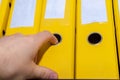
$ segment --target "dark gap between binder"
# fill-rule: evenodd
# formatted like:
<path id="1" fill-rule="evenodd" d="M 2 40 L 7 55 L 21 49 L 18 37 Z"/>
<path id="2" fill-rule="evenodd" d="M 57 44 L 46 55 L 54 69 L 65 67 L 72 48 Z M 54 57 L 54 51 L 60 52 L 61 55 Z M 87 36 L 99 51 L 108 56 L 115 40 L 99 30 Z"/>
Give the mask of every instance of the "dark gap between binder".
<path id="1" fill-rule="evenodd" d="M 4 29 L 2 33 L 4 37 L 5 34 L 5 30 Z"/>
<path id="2" fill-rule="evenodd" d="M 113 15 L 114 27 L 115 35 L 116 44 L 117 56 L 118 63 L 119 75 L 120 78 L 120 69 L 119 58 L 118 47 L 117 34 L 116 29 L 116 25 L 115 21 L 116 23 L 115 16 L 114 5 L 114 1 L 112 0 L 112 3 Z"/>
<path id="3" fill-rule="evenodd" d="M 76 39 L 77 41 L 77 17 L 78 19 L 77 14 L 77 10 L 78 0 L 76 0 L 75 5 L 76 3 L 75 8 L 75 19 L 74 17 L 75 23 L 74 22 L 75 27 L 74 32 L 75 30 L 74 35 L 74 80 L 78 77 L 76 77 L 76 72 L 77 68 L 76 70 L 77 65 L 77 61 L 76 63 L 77 59 L 76 55 L 77 57 L 76 53 L 77 47 L 76 49 L 77 43 Z"/>
<path id="4" fill-rule="evenodd" d="M 9 7 L 11 8 L 11 3 L 9 3 Z"/>

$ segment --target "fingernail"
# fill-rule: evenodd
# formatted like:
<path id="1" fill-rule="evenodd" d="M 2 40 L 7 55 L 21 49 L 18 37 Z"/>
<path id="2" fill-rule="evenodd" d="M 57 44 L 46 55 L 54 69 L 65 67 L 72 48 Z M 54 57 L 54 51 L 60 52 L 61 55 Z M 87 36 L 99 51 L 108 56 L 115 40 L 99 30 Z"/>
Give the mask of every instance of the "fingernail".
<path id="1" fill-rule="evenodd" d="M 57 74 L 51 74 L 50 77 L 50 79 L 58 79 L 58 78 Z"/>
<path id="2" fill-rule="evenodd" d="M 56 40 L 55 44 L 58 44 L 58 40 Z"/>

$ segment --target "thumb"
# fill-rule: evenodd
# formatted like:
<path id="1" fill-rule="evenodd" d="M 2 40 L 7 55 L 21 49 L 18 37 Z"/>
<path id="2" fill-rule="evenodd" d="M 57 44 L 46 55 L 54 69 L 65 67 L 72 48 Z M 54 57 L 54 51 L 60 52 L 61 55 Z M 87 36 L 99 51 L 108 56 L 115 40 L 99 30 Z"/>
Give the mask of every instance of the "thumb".
<path id="1" fill-rule="evenodd" d="M 30 77 L 30 78 L 34 79 L 38 78 L 36 79 L 57 79 L 58 77 L 57 73 L 47 68 L 40 66 L 36 65 L 31 69 L 33 69 L 31 74 Z"/>

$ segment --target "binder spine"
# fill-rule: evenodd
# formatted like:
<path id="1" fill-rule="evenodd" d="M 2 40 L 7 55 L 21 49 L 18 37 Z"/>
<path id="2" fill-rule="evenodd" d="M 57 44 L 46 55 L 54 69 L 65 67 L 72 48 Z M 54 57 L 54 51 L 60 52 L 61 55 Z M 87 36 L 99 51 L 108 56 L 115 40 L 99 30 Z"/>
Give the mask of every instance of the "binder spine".
<path id="1" fill-rule="evenodd" d="M 6 33 L 6 35 L 9 35 L 17 33 L 21 33 L 25 35 L 34 34 L 39 32 L 40 21 L 42 20 L 40 20 L 41 16 L 42 0 L 13 0 L 12 2 L 12 6 L 8 22 Z"/>
<path id="2" fill-rule="evenodd" d="M 115 79 L 119 79 L 118 63 L 117 58 L 116 44 L 115 35 L 114 23 L 113 19 L 112 0 L 76 0 L 78 1 L 77 10 L 77 17 L 78 15 L 77 22 L 77 31 L 76 56 L 76 78 L 79 79 Z"/>
<path id="3" fill-rule="evenodd" d="M 39 65 L 45 66 L 50 68 L 57 72 L 59 76 L 59 79 L 73 79 L 74 77 L 74 48 L 75 26 L 75 0 L 44 0 L 43 6 L 44 5 L 42 13 L 42 18 L 40 27 L 40 31 L 42 31 L 47 30 L 51 32 L 60 38 L 61 35 L 61 40 L 59 44 L 56 45 L 49 48 L 45 53 L 42 59 L 39 63 Z"/>

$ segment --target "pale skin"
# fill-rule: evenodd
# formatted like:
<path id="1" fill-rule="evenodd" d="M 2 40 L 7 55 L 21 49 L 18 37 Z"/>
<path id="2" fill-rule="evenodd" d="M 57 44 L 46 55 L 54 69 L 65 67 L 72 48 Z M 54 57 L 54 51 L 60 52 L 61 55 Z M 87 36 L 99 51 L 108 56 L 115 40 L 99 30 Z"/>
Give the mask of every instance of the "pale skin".
<path id="1" fill-rule="evenodd" d="M 0 80 L 19 80 L 36 79 L 56 79 L 58 78 L 57 73 L 49 69 L 42 66 L 38 66 L 35 62 L 35 59 L 38 53 L 42 46 L 48 42 L 54 45 L 58 43 L 57 39 L 49 32 L 45 31 L 34 35 L 25 36 L 21 34 L 16 34 L 11 36 L 7 36 L 0 39 Z M 41 54 L 43 54 L 42 52 Z"/>

